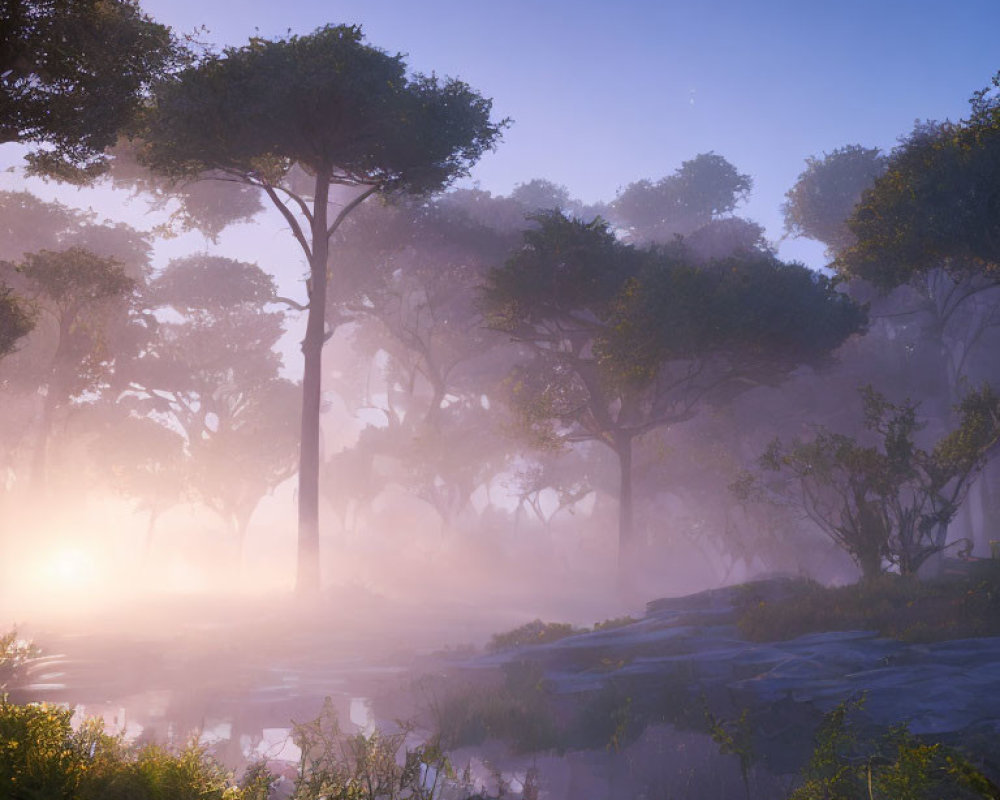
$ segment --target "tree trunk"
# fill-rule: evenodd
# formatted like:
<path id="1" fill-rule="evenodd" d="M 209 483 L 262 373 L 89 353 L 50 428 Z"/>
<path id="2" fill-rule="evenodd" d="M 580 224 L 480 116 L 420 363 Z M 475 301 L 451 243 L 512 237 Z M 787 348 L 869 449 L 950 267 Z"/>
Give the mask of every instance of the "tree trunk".
<path id="1" fill-rule="evenodd" d="M 876 550 L 865 550 L 857 554 L 857 562 L 862 572 L 862 581 L 869 582 L 875 580 L 882 574 L 882 562 L 881 553 Z"/>
<path id="2" fill-rule="evenodd" d="M 321 356 L 326 337 L 325 315 L 327 294 L 328 239 L 327 232 L 328 175 L 319 172 L 316 177 L 311 240 L 309 299 L 306 333 L 302 343 L 304 359 L 298 498 L 298 539 L 296 585 L 296 593 L 306 597 L 318 595 L 320 587 L 319 538 L 319 472 L 321 384 Z"/>
<path id="3" fill-rule="evenodd" d="M 632 441 L 630 437 L 622 437 L 616 441 L 615 451 L 619 459 L 620 479 L 618 518 L 619 523 L 618 564 L 617 577 L 619 592 L 627 587 L 629 577 L 635 562 L 637 544 L 635 540 L 632 483 Z"/>

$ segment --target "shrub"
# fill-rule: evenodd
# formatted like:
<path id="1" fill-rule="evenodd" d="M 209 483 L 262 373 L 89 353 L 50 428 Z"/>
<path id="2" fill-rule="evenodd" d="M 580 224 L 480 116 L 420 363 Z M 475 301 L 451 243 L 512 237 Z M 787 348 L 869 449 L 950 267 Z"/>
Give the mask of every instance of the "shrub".
<path id="1" fill-rule="evenodd" d="M 939 744 L 928 744 L 909 733 L 905 726 L 898 726 L 877 737 L 866 737 L 861 734 L 853 718 L 863 704 L 863 699 L 843 702 L 827 714 L 818 732 L 816 748 L 803 774 L 803 783 L 790 795 L 789 800 L 855 800 L 980 800 L 984 798 L 1000 799 L 1000 790 L 959 752 Z"/>
<path id="2" fill-rule="evenodd" d="M 751 585 L 739 597 L 737 625 L 746 637 L 755 641 L 774 641 L 792 638 L 806 633 L 836 630 L 873 630 L 882 635 L 906 641 L 930 641 L 1000 635 L 1000 567 L 987 561 L 972 576 L 921 581 L 911 576 L 885 575 L 877 579 L 843 587 L 825 587 L 806 581 L 790 584 L 785 597 L 765 598 L 757 594 Z"/>
<path id="3" fill-rule="evenodd" d="M 587 632 L 587 629 L 577 628 L 567 623 L 546 623 L 537 619 L 510 631 L 493 635 L 487 647 L 488 652 L 498 652 L 526 646 L 551 643 L 575 634 Z"/>
<path id="4" fill-rule="evenodd" d="M 10 800 L 42 798 L 46 800 L 150 800 L 253 800 L 232 785 L 230 774 L 194 743 L 178 753 L 172 753 L 156 746 L 132 747 L 119 738 L 105 734 L 99 723 L 89 722 L 75 732 L 70 723 L 72 711 L 60 707 L 43 704 L 16 705 L 4 698 L 0 700 L 0 786 L 8 787 Z"/>

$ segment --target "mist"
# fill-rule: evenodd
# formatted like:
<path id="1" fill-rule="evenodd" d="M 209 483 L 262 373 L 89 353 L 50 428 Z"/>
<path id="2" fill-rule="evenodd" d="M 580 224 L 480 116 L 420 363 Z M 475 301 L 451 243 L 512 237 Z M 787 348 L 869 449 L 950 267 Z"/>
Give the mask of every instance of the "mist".
<path id="1" fill-rule="evenodd" d="M 556 148 L 537 116 L 544 103 L 524 88 L 525 126 L 518 122 L 516 82 L 472 85 L 424 67 L 429 39 L 420 38 L 412 60 L 355 26 L 334 24 L 212 45 L 176 34 L 137 5 L 115 2 L 106 20 L 81 7 L 11 31 L 9 43 L 56 61 L 11 60 L 1 96 L 14 122 L 0 133 L 8 168 L 0 182 L 0 717 L 41 714 L 76 760 L 64 780 L 94 797 L 106 775 L 189 758 L 226 798 L 319 798 L 377 778 L 423 798 L 808 797 L 813 789 L 893 794 L 894 768 L 924 752 L 927 788 L 967 797 L 999 781 L 997 674 L 1000 401 L 995 143 L 1000 107 L 995 85 L 919 112 L 928 122 L 876 133 L 859 115 L 840 140 L 780 151 L 780 123 L 754 119 L 747 147 L 698 118 L 719 83 L 689 89 L 671 141 L 606 137 L 586 159 L 523 152 L 525 138 Z M 99 62 L 50 86 L 60 56 L 34 40 L 49 35 L 82 47 L 111 21 L 144 66 Z M 0 764 L 0 784 L 50 786 L 13 756 Z M 623 122 L 650 98 L 622 89 L 602 116 Z M 853 736 L 832 778 L 814 755 L 841 733 Z M 495 73 L 473 57 L 469 81 Z M 15 747 L 39 745 L 11 728 Z"/>

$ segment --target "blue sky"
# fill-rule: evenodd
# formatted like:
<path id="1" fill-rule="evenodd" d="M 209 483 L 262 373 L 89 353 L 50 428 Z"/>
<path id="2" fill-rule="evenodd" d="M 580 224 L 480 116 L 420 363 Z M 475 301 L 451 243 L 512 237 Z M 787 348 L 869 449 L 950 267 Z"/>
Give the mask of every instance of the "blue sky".
<path id="1" fill-rule="evenodd" d="M 780 203 L 808 157 L 851 143 L 888 148 L 919 119 L 957 118 L 966 112 L 968 96 L 1000 69 L 996 32 L 1000 25 L 1000 0 L 883 0 L 828 2 L 805 0 L 706 0 L 702 2 L 507 1 L 411 0 L 242 0 L 145 0 L 148 13 L 184 32 L 206 24 L 210 41 L 238 45 L 256 32 L 269 37 L 339 22 L 361 23 L 372 45 L 406 53 L 412 69 L 460 77 L 494 100 L 497 115 L 515 120 L 499 150 L 483 159 L 472 176 L 484 188 L 500 193 L 537 176 L 552 179 L 586 201 L 612 198 L 619 187 L 642 177 L 659 178 L 699 152 L 715 150 L 755 178 L 755 193 L 743 213 L 766 225 L 772 239 L 781 236 Z M 783 255 L 822 264 L 821 248 L 790 244 L 782 247 Z"/>
<path id="2" fill-rule="evenodd" d="M 206 25 L 202 38 L 220 45 L 241 45 L 254 34 L 270 37 L 309 32 L 326 23 L 361 23 L 371 44 L 407 55 L 411 69 L 460 77 L 494 101 L 496 116 L 514 120 L 497 151 L 486 155 L 469 178 L 492 192 L 507 193 L 517 184 L 540 176 L 561 183 L 583 201 L 610 200 L 618 189 L 639 178 L 660 178 L 700 152 L 716 151 L 755 179 L 754 193 L 740 213 L 762 223 L 773 241 L 783 236 L 781 203 L 809 157 L 852 143 L 888 149 L 920 119 L 958 118 L 966 114 L 968 97 L 1000 70 L 1000 0 L 840 0 L 716 0 L 688 1 L 508 0 L 502 3 L 451 0 L 141 0 L 148 14 L 184 33 Z M 196 233 L 157 243 L 155 264 L 207 247 L 232 257 L 253 260 L 276 275 L 283 292 L 301 292 L 302 259 L 281 224 L 263 221 L 228 232 L 215 246 Z M 100 189 L 79 191 L 26 180 L 16 171 L 0 175 L 1 188 L 23 188 L 147 228 L 159 221 L 139 216 L 141 209 L 124 198 Z M 780 255 L 819 268 L 825 263 L 822 246 L 802 240 L 781 242 Z M 0 147 L 0 167 L 19 163 L 19 147 Z"/>

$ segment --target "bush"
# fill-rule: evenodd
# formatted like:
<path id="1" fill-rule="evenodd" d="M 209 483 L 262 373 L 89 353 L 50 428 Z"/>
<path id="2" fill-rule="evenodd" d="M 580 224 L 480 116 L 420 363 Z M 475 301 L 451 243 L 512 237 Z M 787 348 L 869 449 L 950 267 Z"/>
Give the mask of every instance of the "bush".
<path id="1" fill-rule="evenodd" d="M 194 744 L 175 754 L 153 745 L 135 749 L 120 738 L 107 735 L 98 723 L 87 723 L 75 732 L 70 723 L 72 711 L 47 704 L 18 705 L 1 698 L 0 703 L 0 786 L 8 787 L 10 800 L 149 800 L 256 800 L 233 786 L 230 774 Z"/>
<path id="2" fill-rule="evenodd" d="M 803 774 L 803 784 L 789 796 L 789 800 L 975 800 L 1000 798 L 1000 788 L 993 784 L 961 754 L 940 744 L 927 744 L 908 732 L 904 725 L 873 738 L 861 736 L 852 718 L 863 703 L 861 699 L 842 703 L 827 715 L 818 732 L 816 749 Z"/>
<path id="3" fill-rule="evenodd" d="M 750 584 L 740 598 L 737 623 L 743 635 L 754 641 L 779 641 L 808 633 L 838 630 L 875 630 L 881 635 L 907 641 L 921 642 L 1000 635 L 1000 565 L 985 561 L 974 574 L 959 578 L 947 578 L 922 581 L 910 576 L 885 575 L 878 579 L 848 586 L 827 588 L 810 581 L 792 583 L 784 597 L 764 598 Z"/>
<path id="4" fill-rule="evenodd" d="M 488 652 L 498 652 L 526 646 L 551 643 L 575 634 L 588 632 L 586 628 L 577 628 L 567 623 L 546 623 L 537 619 L 510 631 L 493 635 L 487 647 Z"/>
<path id="5" fill-rule="evenodd" d="M 231 774 L 194 742 L 176 753 L 155 745 L 137 747 L 104 732 L 100 721 L 90 721 L 73 731 L 70 710 L 45 704 L 15 704 L 0 696 L 0 796 L 5 800 L 267 800 L 274 779 L 265 764 L 252 765 L 237 786 Z M 293 737 L 303 754 L 292 800 L 438 800 L 446 786 L 453 796 L 466 797 L 478 789 L 469 778 L 457 780 L 444 753 L 434 741 L 413 747 L 404 746 L 408 732 L 344 735 L 329 700 L 317 719 L 294 727 Z"/>

